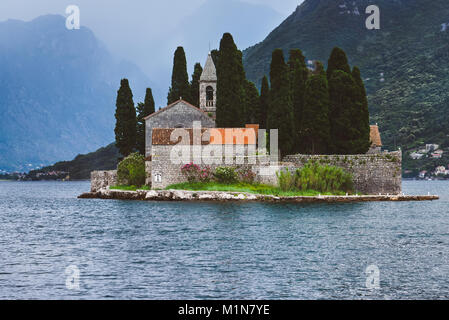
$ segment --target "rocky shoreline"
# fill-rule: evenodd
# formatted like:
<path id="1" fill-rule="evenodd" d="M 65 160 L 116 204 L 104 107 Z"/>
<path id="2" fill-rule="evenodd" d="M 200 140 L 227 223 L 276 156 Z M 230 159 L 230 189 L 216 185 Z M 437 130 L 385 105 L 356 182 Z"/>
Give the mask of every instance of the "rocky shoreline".
<path id="1" fill-rule="evenodd" d="M 415 195 L 369 195 L 329 196 L 319 195 L 321 196 L 306 196 L 284 197 L 269 195 L 264 195 L 239 192 L 205 191 L 167 190 L 140 190 L 134 191 L 112 190 L 108 188 L 102 188 L 98 191 L 81 194 L 78 198 L 83 199 L 105 199 L 128 200 L 155 201 L 245 201 L 274 202 L 320 203 L 336 203 L 359 202 L 386 201 L 426 201 L 437 200 L 440 198 L 435 195 L 419 196 Z"/>

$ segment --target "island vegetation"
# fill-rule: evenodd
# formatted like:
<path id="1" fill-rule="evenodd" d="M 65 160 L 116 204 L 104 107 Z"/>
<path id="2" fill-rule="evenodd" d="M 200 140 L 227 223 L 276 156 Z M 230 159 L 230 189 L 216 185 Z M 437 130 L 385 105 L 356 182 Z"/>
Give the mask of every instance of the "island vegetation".
<path id="1" fill-rule="evenodd" d="M 326 165 L 321 165 L 315 162 L 307 162 L 304 167 L 291 172 L 287 168 L 277 173 L 278 187 L 259 183 L 256 180 L 256 174 L 247 166 L 236 167 L 218 167 L 213 170 L 207 166 L 201 166 L 191 163 L 182 166 L 180 172 L 188 182 L 170 185 L 166 189 L 198 191 L 212 191 L 243 192 L 257 194 L 281 196 L 303 196 L 330 195 L 339 195 L 352 194 L 354 190 L 352 175 L 337 167 Z M 133 153 L 122 161 L 118 167 L 118 179 L 119 185 L 111 187 L 111 189 L 129 191 L 148 190 L 148 186 L 144 185 L 145 181 L 144 158 L 137 153 Z"/>
<path id="2" fill-rule="evenodd" d="M 282 155 L 298 153 L 309 154 L 357 154 L 366 153 L 370 147 L 368 102 L 365 88 L 360 71 L 357 67 L 350 68 L 346 54 L 341 48 L 335 47 L 329 55 L 327 71 L 321 62 L 315 61 L 314 67 L 308 67 L 301 49 L 290 49 L 287 62 L 282 49 L 275 49 L 272 53 L 269 76 L 262 77 L 260 93 L 255 84 L 247 79 L 242 60 L 242 53 L 237 47 L 231 34 L 225 33 L 221 39 L 219 49 L 211 52 L 217 74 L 217 98 L 216 126 L 224 128 L 242 127 L 248 123 L 258 123 L 262 129 L 279 129 L 279 146 Z M 123 158 L 136 151 L 144 155 L 144 118 L 155 111 L 151 89 L 147 89 L 145 103 L 139 103 L 136 111 L 133 99 L 133 94 L 127 79 L 122 79 L 116 102 L 116 125 L 115 130 L 116 144 Z M 197 63 L 189 83 L 185 50 L 179 46 L 174 53 L 171 85 L 167 97 L 167 104 L 173 103 L 180 98 L 198 106 L 198 82 L 202 69 L 201 64 Z"/>
<path id="3" fill-rule="evenodd" d="M 288 61 L 284 61 L 284 52 L 276 48 L 272 53 L 269 78 L 265 75 L 261 80 L 260 94 L 255 84 L 247 80 L 242 60 L 242 53 L 237 47 L 231 34 L 224 33 L 218 49 L 211 52 L 217 74 L 217 101 L 216 126 L 226 128 L 241 127 L 248 123 L 259 123 L 265 129 L 278 129 L 281 155 L 298 153 L 309 154 L 355 154 L 366 153 L 370 147 L 368 106 L 365 88 L 358 67 L 350 68 L 345 52 L 337 47 L 331 51 L 326 70 L 321 62 L 316 61 L 313 68 L 307 67 L 304 54 L 298 49 L 290 49 Z M 245 191 L 253 193 L 301 195 L 351 193 L 353 189 L 350 175 L 335 167 L 308 164 L 295 172 L 279 172 L 277 188 L 254 183 L 255 174 L 248 169 L 220 167 L 212 171 L 208 167 L 201 168 L 195 164 L 187 164 L 181 170 L 188 183 L 169 186 L 176 189 L 197 190 Z M 151 89 L 147 89 L 145 102 L 138 104 L 137 111 L 134 105 L 132 92 L 127 79 L 122 79 L 116 102 L 116 145 L 124 159 L 118 166 L 119 189 L 135 189 L 145 184 L 144 141 L 144 118 L 155 111 Z M 181 98 L 193 104 L 198 102 L 198 79 L 203 68 L 197 63 L 190 83 L 187 71 L 186 56 L 183 47 L 178 47 L 174 54 L 171 86 L 167 96 L 167 104 L 172 103 Z"/>

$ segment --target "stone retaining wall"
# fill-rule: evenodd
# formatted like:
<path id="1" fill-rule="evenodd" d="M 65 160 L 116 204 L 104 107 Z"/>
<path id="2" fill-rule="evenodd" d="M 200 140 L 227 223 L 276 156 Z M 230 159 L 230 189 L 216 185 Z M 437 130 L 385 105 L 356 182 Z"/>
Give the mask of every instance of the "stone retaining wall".
<path id="1" fill-rule="evenodd" d="M 91 192 L 96 192 L 103 188 L 106 188 L 112 186 L 117 185 L 117 170 L 113 170 L 109 171 L 95 171 L 91 172 Z"/>
<path id="2" fill-rule="evenodd" d="M 314 161 L 320 164 L 340 167 L 353 175 L 355 188 L 358 193 L 375 195 L 382 194 L 400 194 L 402 190 L 401 165 L 402 161 L 401 151 L 388 153 L 357 155 L 292 155 L 284 157 L 285 161 L 275 166 L 269 165 L 267 157 L 259 156 L 241 157 L 242 164 L 225 164 L 217 158 L 209 158 L 212 163 L 206 164 L 213 170 L 219 166 L 238 167 L 250 168 L 256 175 L 256 181 L 264 184 L 277 185 L 277 178 L 276 173 L 286 168 L 293 172 L 310 161 Z M 181 164 L 173 164 L 168 155 L 170 146 L 157 146 L 151 162 L 146 161 L 147 179 L 147 185 L 151 185 L 152 189 L 163 189 L 172 184 L 186 182 L 185 178 L 181 173 Z M 91 173 L 91 191 L 95 192 L 109 186 L 117 185 L 117 170 L 112 171 L 95 171 Z"/>
<path id="3" fill-rule="evenodd" d="M 290 155 L 285 157 L 284 160 L 293 163 L 295 167 L 300 168 L 304 166 L 308 161 L 315 161 L 320 164 L 340 167 L 353 175 L 353 179 L 356 191 L 363 194 L 400 194 L 402 190 L 402 176 L 401 178 L 402 154 L 399 150 L 395 152 L 374 154 L 352 155 Z"/>
<path id="4" fill-rule="evenodd" d="M 248 167 L 256 174 L 256 182 L 272 185 L 278 185 L 276 173 L 286 168 L 293 172 L 297 169 L 302 167 L 310 161 L 314 161 L 322 165 L 328 165 L 340 167 L 353 175 L 353 179 L 356 192 L 363 194 L 400 194 L 402 190 L 401 165 L 402 161 L 401 152 L 392 152 L 390 153 L 356 155 L 291 155 L 284 158 L 284 162 L 280 163 L 275 166 L 264 164 L 260 164 L 260 159 L 267 160 L 266 157 L 255 156 L 256 161 L 250 161 L 255 157 L 243 157 L 242 164 L 223 164 L 223 161 L 217 161 L 219 164 L 209 163 L 205 164 L 213 170 L 217 167 L 221 166 L 240 167 Z M 153 158 L 151 171 L 152 183 L 152 189 L 165 189 L 168 185 L 186 182 L 185 178 L 181 173 L 181 164 L 173 164 L 167 154 L 169 146 L 159 146 L 156 150 L 158 154 L 154 154 Z"/>

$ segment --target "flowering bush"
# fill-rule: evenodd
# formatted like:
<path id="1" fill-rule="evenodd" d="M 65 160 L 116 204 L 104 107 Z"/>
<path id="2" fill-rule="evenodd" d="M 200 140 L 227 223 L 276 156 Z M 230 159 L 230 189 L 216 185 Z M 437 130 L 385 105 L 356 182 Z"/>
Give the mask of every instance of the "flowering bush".
<path id="1" fill-rule="evenodd" d="M 255 180 L 256 176 L 256 175 L 251 169 L 246 167 L 241 167 L 243 168 L 239 168 L 238 171 L 239 181 L 250 184 L 253 184 Z"/>
<path id="2" fill-rule="evenodd" d="M 212 177 L 212 173 L 210 167 L 205 167 L 200 170 L 199 180 L 202 182 L 206 182 L 206 183 L 211 181 Z"/>
<path id="3" fill-rule="evenodd" d="M 211 171 L 209 167 L 199 168 L 201 167 L 197 165 L 192 163 L 190 163 L 183 166 L 182 166 L 181 170 L 182 174 L 186 177 L 187 181 L 191 183 L 198 182 L 209 182 L 211 179 L 212 175 Z"/>
<path id="4" fill-rule="evenodd" d="M 181 169 L 181 171 L 182 173 L 190 183 L 195 182 L 196 182 L 199 180 L 199 176 L 200 168 L 198 165 L 191 163 L 183 165 Z"/>

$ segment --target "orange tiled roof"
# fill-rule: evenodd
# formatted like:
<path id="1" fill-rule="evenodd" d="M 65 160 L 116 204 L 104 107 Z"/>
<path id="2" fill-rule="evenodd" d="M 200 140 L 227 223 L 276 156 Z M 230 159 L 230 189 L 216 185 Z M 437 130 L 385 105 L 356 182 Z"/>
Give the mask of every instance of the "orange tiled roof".
<path id="1" fill-rule="evenodd" d="M 224 145 L 228 144 L 241 145 L 257 144 L 257 132 L 258 125 L 250 125 L 253 127 L 241 128 L 201 128 L 202 145 L 214 144 L 215 145 Z M 175 145 L 182 141 L 180 137 L 175 141 L 171 141 L 170 138 L 174 130 L 184 130 L 188 132 L 190 140 L 190 145 L 194 144 L 193 137 L 193 128 L 154 128 L 152 132 L 152 145 Z"/>

